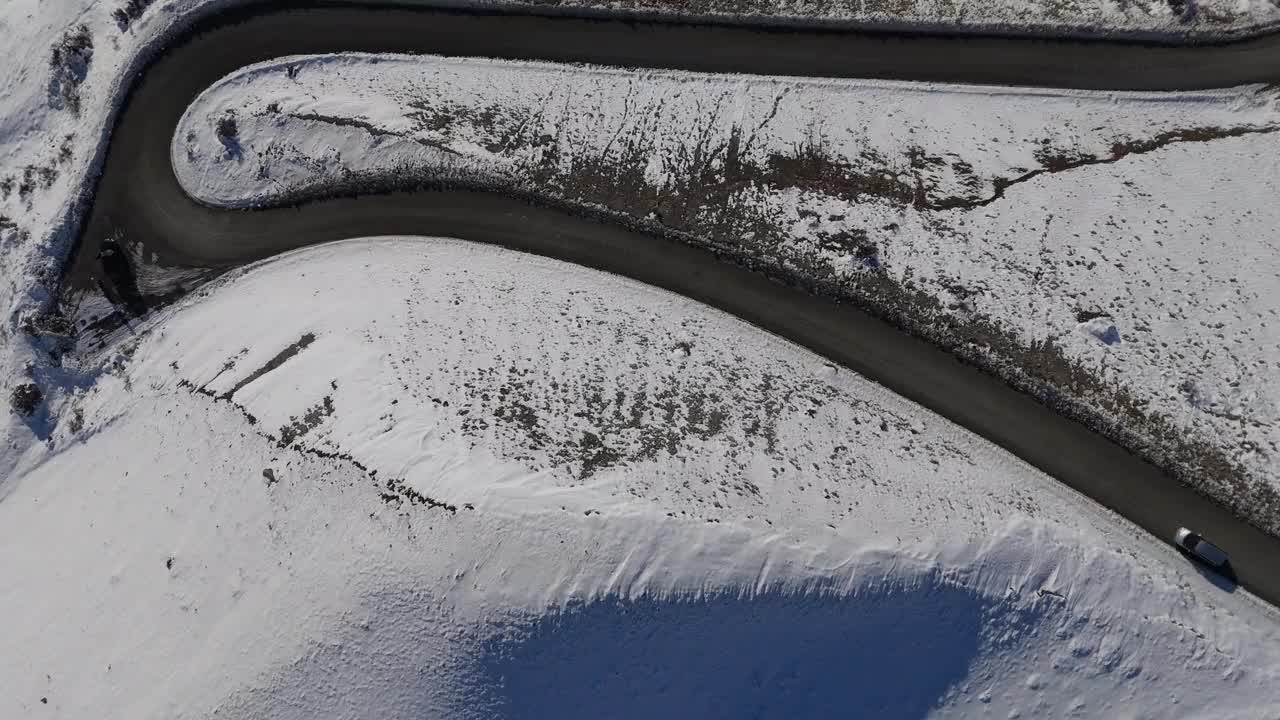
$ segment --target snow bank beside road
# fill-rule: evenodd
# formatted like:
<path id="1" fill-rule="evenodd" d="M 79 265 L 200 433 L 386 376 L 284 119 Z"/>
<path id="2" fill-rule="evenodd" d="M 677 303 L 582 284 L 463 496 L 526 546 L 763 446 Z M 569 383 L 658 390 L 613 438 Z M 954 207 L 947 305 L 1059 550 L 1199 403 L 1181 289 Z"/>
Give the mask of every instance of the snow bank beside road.
<path id="1" fill-rule="evenodd" d="M 605 210 L 646 227 L 672 233 L 862 303 L 1054 402 L 1143 453 L 1271 532 L 1279 531 L 1280 394 L 1274 383 L 1280 297 L 1273 258 L 1280 120 L 1272 90 L 1255 88 L 1193 93 L 1085 93 L 631 71 L 424 57 L 343 55 L 286 59 L 242 70 L 209 90 L 190 108 L 173 140 L 173 163 L 182 186 L 204 203 L 233 207 L 286 202 L 332 192 L 458 181 Z"/>
<path id="2" fill-rule="evenodd" d="M 836 707 L 937 717 L 1177 714 L 1190 717 L 1256 718 L 1274 708 L 1280 661 L 1276 619 L 1242 592 L 1224 594 L 1176 555 L 997 449 L 867 382 L 738 321 L 662 291 L 569 265 L 455 241 L 380 239 L 309 248 L 239 272 L 149 319 L 137 338 L 113 350 L 125 359 L 75 401 L 85 426 L 78 435 L 58 435 L 49 455 L 20 475 L 0 509 L 0 606 L 19 652 L 0 657 L 1 713 L 129 718 L 495 717 L 704 714 L 786 717 Z"/>
<path id="3" fill-rule="evenodd" d="M 960 0 L 831 0 L 818 3 L 789 2 L 782 0 L 527 0 L 511 4 L 538 7 L 618 11 L 650 15 L 743 20 L 757 22 L 817 23 L 912 30 L 1086 37 L 1113 36 L 1166 39 L 1186 38 L 1239 37 L 1273 28 L 1280 19 L 1280 6 L 1265 0 L 1167 0 L 1148 2 L 1101 0 L 987 0 L 971 3 Z"/>

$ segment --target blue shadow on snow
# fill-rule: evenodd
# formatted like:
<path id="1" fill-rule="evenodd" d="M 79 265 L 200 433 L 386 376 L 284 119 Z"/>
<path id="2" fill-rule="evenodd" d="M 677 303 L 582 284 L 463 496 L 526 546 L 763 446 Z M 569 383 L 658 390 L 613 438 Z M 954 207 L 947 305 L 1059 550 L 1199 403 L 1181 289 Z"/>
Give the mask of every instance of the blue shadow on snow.
<path id="1" fill-rule="evenodd" d="M 964 591 L 926 582 L 923 587 L 845 597 L 768 594 L 751 598 L 723 596 L 694 600 L 603 600 L 548 616 L 487 644 L 477 666 L 497 717 L 515 720 L 538 718 L 766 718 L 841 717 L 922 718 L 965 676 L 979 649 L 984 615 L 992 602 Z"/>

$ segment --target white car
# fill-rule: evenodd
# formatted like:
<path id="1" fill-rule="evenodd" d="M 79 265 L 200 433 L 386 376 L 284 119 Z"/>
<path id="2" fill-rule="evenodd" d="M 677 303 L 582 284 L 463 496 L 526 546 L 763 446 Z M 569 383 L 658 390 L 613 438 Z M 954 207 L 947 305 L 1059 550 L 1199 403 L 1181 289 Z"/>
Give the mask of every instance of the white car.
<path id="1" fill-rule="evenodd" d="M 1185 527 L 1178 529 L 1174 539 L 1175 544 L 1194 558 L 1216 569 L 1222 569 L 1227 565 L 1228 557 L 1226 552 Z"/>

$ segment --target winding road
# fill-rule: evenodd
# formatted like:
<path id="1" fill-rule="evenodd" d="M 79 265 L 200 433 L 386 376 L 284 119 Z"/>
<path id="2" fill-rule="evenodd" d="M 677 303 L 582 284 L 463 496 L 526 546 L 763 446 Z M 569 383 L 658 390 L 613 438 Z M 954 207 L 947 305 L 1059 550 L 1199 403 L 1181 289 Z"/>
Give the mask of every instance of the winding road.
<path id="1" fill-rule="evenodd" d="M 1241 585 L 1273 604 L 1280 604 L 1280 543 L 1084 426 L 1058 416 L 1031 398 L 858 310 L 782 286 L 688 246 L 494 194 L 454 191 L 424 191 L 329 200 L 294 209 L 231 211 L 201 207 L 180 189 L 170 164 L 169 143 L 183 111 L 202 90 L 243 65 L 291 54 L 352 51 L 413 52 L 764 74 L 881 78 L 1102 89 L 1191 89 L 1280 80 L 1280 38 L 1192 49 L 1116 43 L 860 34 L 841 31 L 806 31 L 424 10 L 324 6 L 304 9 L 251 9 L 209 18 L 168 48 L 138 78 L 116 124 L 84 230 L 68 268 L 67 282 L 82 285 L 101 273 L 98 258 L 102 240 L 117 232 L 168 263 L 215 268 L 230 267 L 304 245 L 357 236 L 386 235 L 446 236 L 501 245 L 627 276 L 714 306 L 815 351 L 968 428 L 1167 541 L 1180 524 L 1195 528 L 1229 551 Z"/>

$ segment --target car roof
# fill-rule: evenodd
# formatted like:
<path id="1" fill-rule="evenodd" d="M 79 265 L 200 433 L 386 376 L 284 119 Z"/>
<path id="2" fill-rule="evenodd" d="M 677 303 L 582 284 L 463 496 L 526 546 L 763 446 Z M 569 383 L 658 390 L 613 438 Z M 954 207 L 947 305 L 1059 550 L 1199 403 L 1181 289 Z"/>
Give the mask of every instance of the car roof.
<path id="1" fill-rule="evenodd" d="M 1226 562 L 1227 558 L 1227 553 L 1215 545 L 1202 538 L 1195 544 L 1194 551 L 1203 558 L 1215 564 L 1220 565 Z"/>

